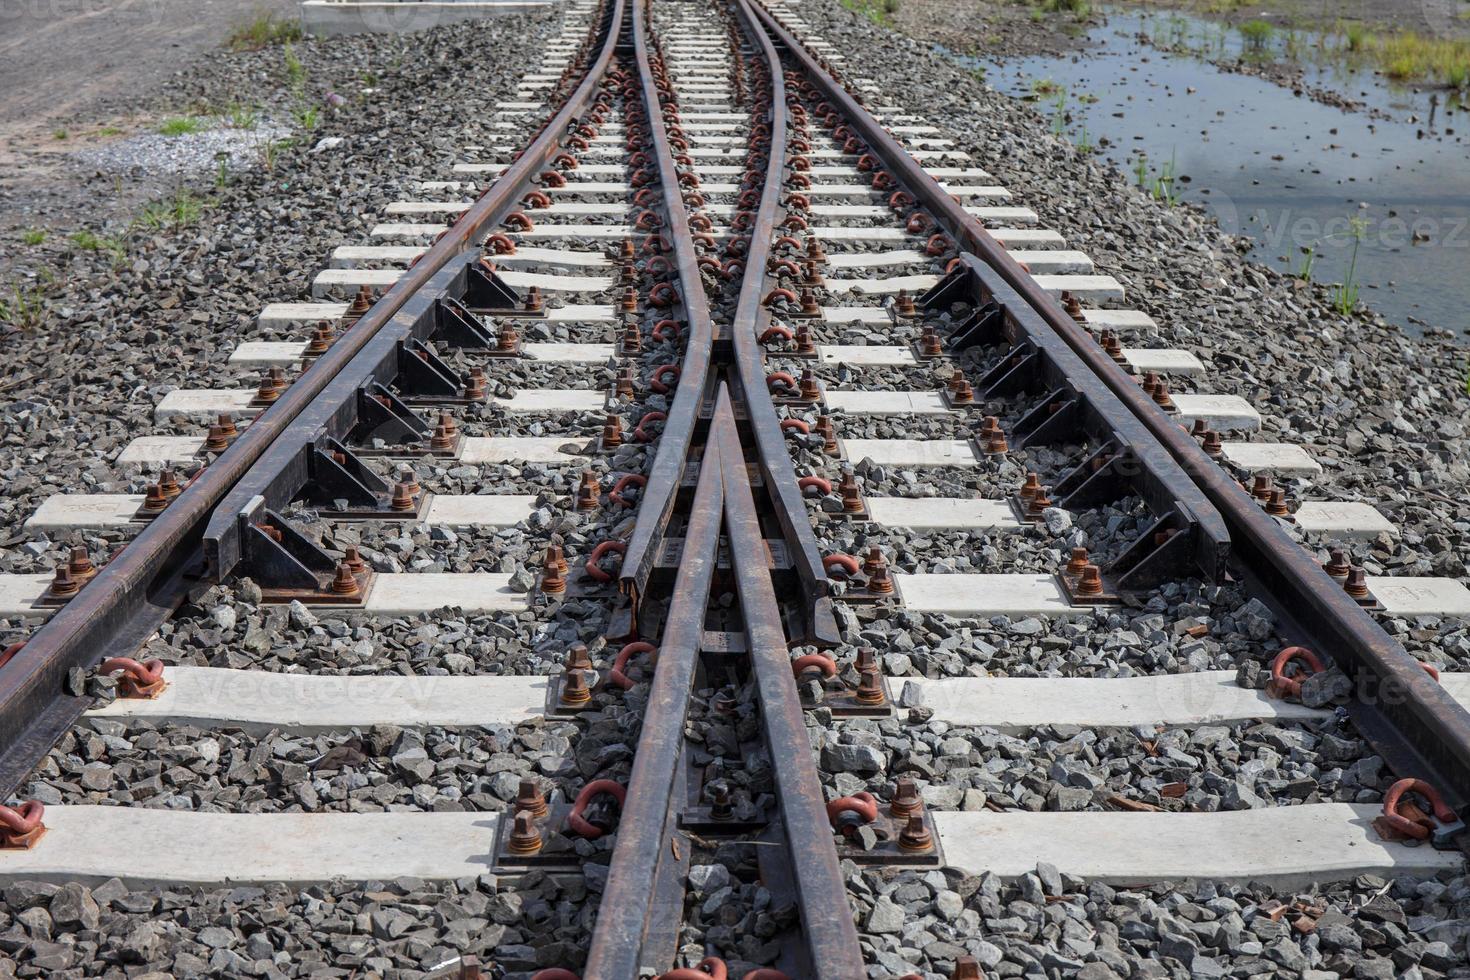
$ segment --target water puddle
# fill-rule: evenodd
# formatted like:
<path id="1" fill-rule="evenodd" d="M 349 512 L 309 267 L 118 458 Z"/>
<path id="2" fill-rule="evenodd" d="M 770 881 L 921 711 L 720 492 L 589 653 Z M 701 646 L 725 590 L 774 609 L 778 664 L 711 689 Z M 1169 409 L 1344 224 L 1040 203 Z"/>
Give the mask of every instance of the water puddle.
<path id="1" fill-rule="evenodd" d="M 1106 23 L 1089 31 L 1086 56 L 1020 58 L 997 63 L 950 54 L 962 64 L 986 67 L 988 83 L 1013 96 L 1029 97 L 1073 143 L 1086 143 L 1146 187 L 1206 207 L 1228 232 L 1251 236 L 1257 261 L 1328 283 L 1356 283 L 1359 299 L 1414 334 L 1431 325 L 1465 335 L 1470 318 L 1470 112 L 1439 93 L 1398 88 L 1370 72 L 1330 59 L 1303 65 L 1306 85 L 1336 89 L 1373 111 L 1351 112 L 1302 97 L 1264 79 L 1218 69 L 1205 58 L 1233 58 L 1242 48 L 1238 31 L 1195 18 L 1109 10 Z M 1140 32 L 1201 54 L 1167 54 L 1139 39 Z"/>

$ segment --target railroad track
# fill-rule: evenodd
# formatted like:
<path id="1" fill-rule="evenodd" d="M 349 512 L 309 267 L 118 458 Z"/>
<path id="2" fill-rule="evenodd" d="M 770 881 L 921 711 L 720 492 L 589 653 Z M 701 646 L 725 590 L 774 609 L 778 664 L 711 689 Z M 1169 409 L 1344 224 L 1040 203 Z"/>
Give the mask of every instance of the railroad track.
<path id="1" fill-rule="evenodd" d="M 1292 887 L 1368 874 L 1431 876 L 1459 869 L 1470 755 L 1463 675 L 1432 676 L 1383 629 L 1383 621 L 1465 616 L 1470 596 L 1456 580 L 1368 577 L 1353 563 L 1355 544 L 1385 522 L 1360 506 L 1291 499 L 1292 479 L 1318 465 L 1298 447 L 1251 440 L 1261 418 L 1244 399 L 1213 396 L 1191 352 L 1129 345 L 1155 325 L 930 122 L 857 77 L 790 4 L 576 3 L 516 99 L 496 109 L 489 142 L 414 199 L 390 204 L 367 244 L 342 244 L 305 303 L 274 304 L 260 314 L 261 336 L 231 351 L 241 387 L 171 392 L 157 418 L 195 417 L 203 434 L 140 436 L 113 462 L 151 474 L 145 494 L 53 496 L 27 526 L 78 546 L 53 575 L 0 577 L 0 618 L 19 624 L 0 671 L 3 880 L 108 881 L 143 886 L 482 879 L 518 939 L 445 948 L 446 972 L 582 978 L 977 976 L 998 964 L 976 875 L 1025 882 L 1039 904 L 1099 884 L 1208 879 Z M 1329 735 L 1343 763 L 1375 757 L 1397 778 L 1385 805 L 1375 785 L 1307 767 L 1275 807 L 1235 779 L 1182 780 L 1187 748 L 1248 741 L 1263 727 L 1308 761 Z M 980 748 L 1019 733 L 1097 728 L 1129 733 L 1161 761 L 1122 794 L 1067 760 L 1107 765 L 1123 739 L 1058 738 L 1068 792 L 1046 800 L 971 763 Z M 260 732 L 294 738 L 265 788 L 187 770 L 224 745 L 234 773 L 260 766 Z M 909 935 L 899 893 L 924 881 L 944 923 Z M 128 759 L 137 786 L 88 772 L 97 758 Z M 159 633 L 197 635 L 198 660 L 185 663 Z M 291 629 L 321 640 L 283 655 L 273 638 Z M 531 656 L 497 657 L 498 640 L 531 636 Z M 104 563 L 96 531 L 128 538 Z M 1081 969 L 1075 950 L 1046 969 Z M 578 921 L 586 950 L 560 932 Z"/>

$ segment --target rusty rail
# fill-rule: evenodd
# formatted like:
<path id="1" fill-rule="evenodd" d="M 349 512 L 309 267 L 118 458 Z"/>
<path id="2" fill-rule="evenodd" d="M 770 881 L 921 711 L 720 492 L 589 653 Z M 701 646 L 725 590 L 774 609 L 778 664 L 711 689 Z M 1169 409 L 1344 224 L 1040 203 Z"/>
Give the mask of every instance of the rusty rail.
<path id="1" fill-rule="evenodd" d="M 0 672 L 0 791 L 10 793 L 80 715 L 90 700 L 65 693 L 62 686 L 68 671 L 136 650 L 172 614 L 191 585 L 208 574 L 199 550 L 204 527 L 220 502 L 261 457 L 291 429 L 296 419 L 396 314 L 435 274 L 510 213 L 535 174 L 560 151 L 562 136 L 592 98 L 613 54 L 626 0 L 609 0 L 590 37 L 603 34 L 596 57 L 578 85 L 527 149 L 472 207 L 368 311 L 329 351 L 318 359 L 212 463 L 73 598 L 33 634 Z"/>
<path id="2" fill-rule="evenodd" d="M 1442 788 L 1446 799 L 1463 817 L 1470 808 L 1470 713 L 1424 672 L 1420 664 L 1335 582 L 1188 433 L 1164 413 L 1002 246 L 929 175 L 775 15 L 750 0 L 736 0 L 752 11 L 801 69 L 849 121 L 868 147 L 959 242 L 1000 275 L 1068 346 L 1092 375 L 1101 380 L 1193 481 L 1229 529 L 1234 568 L 1281 616 L 1286 636 L 1331 657 L 1354 681 L 1353 720 L 1396 771 L 1425 776 Z"/>

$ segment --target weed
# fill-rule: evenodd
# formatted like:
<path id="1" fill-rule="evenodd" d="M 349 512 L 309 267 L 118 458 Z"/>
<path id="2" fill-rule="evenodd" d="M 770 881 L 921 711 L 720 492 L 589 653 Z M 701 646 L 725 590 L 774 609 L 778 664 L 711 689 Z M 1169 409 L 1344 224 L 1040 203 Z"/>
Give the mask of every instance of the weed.
<path id="1" fill-rule="evenodd" d="M 1085 123 L 1082 128 L 1081 136 L 1077 146 L 1079 152 L 1090 154 L 1094 151 L 1094 147 L 1091 141 Z"/>
<path id="2" fill-rule="evenodd" d="M 301 128 L 307 132 L 315 131 L 320 120 L 320 108 L 313 106 L 302 106 L 293 112 L 293 116 Z"/>
<path id="3" fill-rule="evenodd" d="M 1049 78 L 1033 80 L 1031 86 L 1032 91 L 1035 96 L 1042 97 L 1056 94 L 1065 90 L 1065 87 Z"/>
<path id="4" fill-rule="evenodd" d="M 306 71 L 302 63 L 296 54 L 293 46 L 288 43 L 284 45 L 283 56 L 288 85 L 291 91 L 299 98 L 304 94 L 306 78 Z"/>
<path id="5" fill-rule="evenodd" d="M 1268 22 L 1258 19 L 1254 19 L 1240 24 L 1238 28 L 1246 50 L 1259 53 L 1265 51 L 1274 33 L 1274 27 Z"/>
<path id="6" fill-rule="evenodd" d="M 257 150 L 263 167 L 268 171 L 273 171 L 275 165 L 281 151 L 294 144 L 294 139 L 287 138 L 278 140 L 274 139 L 267 139 L 258 144 Z"/>
<path id="7" fill-rule="evenodd" d="M 69 138 L 69 134 L 67 130 L 63 128 L 58 128 L 53 131 L 53 138 L 59 141 L 63 141 Z"/>
<path id="8" fill-rule="evenodd" d="M 76 247 L 86 251 L 107 253 L 115 263 L 121 262 L 126 253 L 121 241 L 117 238 L 100 236 L 89 230 L 84 229 L 73 234 L 69 239 Z"/>
<path id="9" fill-rule="evenodd" d="M 892 14 L 897 12 L 899 8 L 899 0 L 841 0 L 843 6 L 847 9 L 865 17 L 875 24 L 881 26 L 886 26 Z"/>
<path id="10" fill-rule="evenodd" d="M 1365 26 L 1359 23 L 1350 23 L 1344 26 L 1344 34 L 1347 50 L 1355 52 L 1362 51 L 1372 38 Z"/>
<path id="11" fill-rule="evenodd" d="M 8 324 L 21 331 L 29 331 L 41 326 L 44 321 L 44 300 L 40 287 L 28 287 L 14 286 L 9 298 L 0 298 L 0 323 Z"/>
<path id="12" fill-rule="evenodd" d="M 300 40 L 302 36 L 300 25 L 294 21 L 284 21 L 276 20 L 274 14 L 262 13 L 249 22 L 237 26 L 227 38 L 226 44 L 230 49 L 238 51 L 258 50 L 273 44 L 284 44 Z"/>
<path id="13" fill-rule="evenodd" d="M 1067 115 L 1066 110 L 1067 91 L 1064 87 L 1057 94 L 1053 102 L 1052 135 L 1059 137 L 1063 135 Z"/>
<path id="14" fill-rule="evenodd" d="M 21 237 L 22 242 L 29 246 L 39 246 L 45 241 L 46 233 L 43 229 L 29 229 L 22 232 Z"/>
<path id="15" fill-rule="evenodd" d="M 258 107 L 237 103 L 231 104 L 224 114 L 231 128 L 242 130 L 252 131 L 258 127 L 260 117 Z"/>
<path id="16" fill-rule="evenodd" d="M 97 130 L 96 135 L 102 137 L 111 137 L 121 135 L 125 132 L 121 127 L 113 126 L 107 126 Z"/>
<path id="17" fill-rule="evenodd" d="M 194 116 L 183 116 L 165 119 L 158 128 L 158 132 L 162 135 L 170 137 L 176 137 L 198 133 L 208 129 L 208 120 Z"/>
<path id="18" fill-rule="evenodd" d="M 1141 188 L 1145 186 L 1147 175 L 1147 160 L 1145 154 L 1139 153 L 1135 159 L 1134 168 L 1134 173 L 1136 180 L 1136 185 Z"/>
<path id="19" fill-rule="evenodd" d="M 379 83 L 379 79 L 376 73 L 369 71 L 364 71 L 360 77 L 360 81 L 364 87 L 373 88 L 377 87 Z"/>
<path id="20" fill-rule="evenodd" d="M 1356 307 L 1359 293 L 1359 285 L 1356 280 L 1356 263 L 1361 242 L 1364 237 L 1367 227 L 1366 218 L 1355 215 L 1349 218 L 1349 234 L 1352 240 L 1349 266 L 1344 281 L 1334 290 L 1332 303 L 1340 314 L 1346 316 Z"/>
<path id="21" fill-rule="evenodd" d="M 1151 188 L 1152 196 L 1171 207 L 1177 204 L 1180 200 L 1176 187 L 1176 165 L 1175 154 L 1171 150 L 1171 158 L 1163 167 L 1158 175 L 1154 177 Z"/>
<path id="22" fill-rule="evenodd" d="M 1090 0 L 1042 0 L 1041 9 L 1049 13 L 1070 13 L 1080 18 L 1088 17 L 1091 12 Z"/>
<path id="23" fill-rule="evenodd" d="M 1312 270 L 1315 260 L 1315 254 L 1316 246 L 1315 245 L 1303 246 L 1301 250 L 1303 255 L 1301 266 L 1295 274 L 1297 278 L 1305 281 L 1310 279 Z"/>
<path id="24" fill-rule="evenodd" d="M 177 230 L 195 223 L 202 214 L 205 202 L 188 189 L 179 189 L 171 199 L 163 199 L 148 204 L 139 216 L 138 223 L 152 230 Z"/>
<path id="25" fill-rule="evenodd" d="M 229 154 L 223 151 L 216 154 L 217 168 L 215 183 L 216 188 L 223 188 L 229 185 Z"/>

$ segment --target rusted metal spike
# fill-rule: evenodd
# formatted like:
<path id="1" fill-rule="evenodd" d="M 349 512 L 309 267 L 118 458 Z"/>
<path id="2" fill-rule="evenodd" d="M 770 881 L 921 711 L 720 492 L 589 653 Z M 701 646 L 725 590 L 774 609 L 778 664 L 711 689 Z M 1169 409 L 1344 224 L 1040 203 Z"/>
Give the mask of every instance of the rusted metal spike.
<path id="1" fill-rule="evenodd" d="M 1213 430 L 1208 430 L 1203 434 L 1202 446 L 1204 451 L 1209 457 L 1218 459 L 1224 455 L 1223 450 L 1223 442 L 1219 433 Z"/>
<path id="2" fill-rule="evenodd" d="M 97 568 L 91 560 L 85 547 L 76 546 L 71 549 L 68 564 L 68 569 L 73 579 L 79 582 L 84 582 L 95 576 L 97 572 Z"/>
<path id="3" fill-rule="evenodd" d="M 523 778 L 519 784 L 518 792 L 513 804 L 514 811 L 518 813 L 525 812 L 534 817 L 544 817 L 548 811 L 546 799 L 535 779 Z"/>
<path id="4" fill-rule="evenodd" d="M 904 777 L 896 780 L 890 807 L 890 812 L 894 817 L 905 818 L 922 811 L 922 801 L 915 780 L 910 777 Z"/>
<path id="5" fill-rule="evenodd" d="M 857 702 L 870 707 L 882 705 L 886 702 L 886 696 L 882 688 L 880 671 L 875 664 L 860 671 L 859 683 L 853 697 Z"/>
<path id="6" fill-rule="evenodd" d="M 468 372 L 464 393 L 465 400 L 476 401 L 483 399 L 487 393 L 487 378 L 482 368 L 474 367 Z"/>
<path id="7" fill-rule="evenodd" d="M 575 509 L 579 511 L 587 511 L 596 510 L 599 505 L 599 499 L 600 483 L 595 473 L 590 470 L 582 470 L 581 479 L 575 502 Z"/>
<path id="8" fill-rule="evenodd" d="M 823 437 L 823 453 L 836 454 L 840 448 L 836 439 L 834 426 L 830 416 L 823 414 L 818 417 L 815 431 Z"/>
<path id="9" fill-rule="evenodd" d="M 159 514 L 168 506 L 170 499 L 163 492 L 158 484 L 152 484 L 147 487 L 144 501 L 140 508 L 141 512 L 147 514 Z"/>
<path id="10" fill-rule="evenodd" d="M 161 471 L 158 486 L 164 496 L 171 500 L 181 495 L 182 489 L 173 470 L 166 468 Z"/>
<path id="11" fill-rule="evenodd" d="M 1073 547 L 1071 551 L 1071 556 L 1066 567 L 1066 572 L 1071 575 L 1081 576 L 1089 563 L 1088 558 L 1088 549 L 1084 547 Z"/>
<path id="12" fill-rule="evenodd" d="M 912 298 L 906 289 L 900 289 L 895 299 L 894 308 L 896 315 L 907 318 L 913 318 L 918 314 Z"/>
<path id="13" fill-rule="evenodd" d="M 815 401 L 821 396 L 821 390 L 816 380 L 814 372 L 809 368 L 802 370 L 798 386 L 800 399 L 806 401 Z"/>
<path id="14" fill-rule="evenodd" d="M 621 445 L 623 441 L 622 434 L 622 425 L 620 416 L 610 414 L 606 418 L 602 432 L 602 441 L 603 447 L 608 449 L 615 448 Z"/>
<path id="15" fill-rule="evenodd" d="M 1078 594 L 1086 596 L 1096 596 L 1103 594 L 1103 586 L 1099 566 L 1089 563 L 1082 569 L 1077 589 Z"/>
<path id="16" fill-rule="evenodd" d="M 366 562 L 362 558 L 357 546 L 347 546 L 341 564 L 347 568 L 354 575 L 361 574 L 367 570 Z"/>
<path id="17" fill-rule="evenodd" d="M 1346 551 L 1342 549 L 1330 549 L 1329 554 L 1329 560 L 1323 568 L 1329 575 L 1338 579 L 1346 579 L 1351 569 L 1351 565 L 1348 559 Z"/>
<path id="18" fill-rule="evenodd" d="M 933 842 L 932 835 L 926 826 L 921 813 L 916 813 L 908 816 L 908 821 L 904 829 L 900 834 L 898 843 L 901 850 L 909 852 L 924 852 L 933 849 Z"/>
<path id="19" fill-rule="evenodd" d="M 1366 583 L 1366 571 L 1360 566 L 1355 565 L 1350 567 L 1349 571 L 1344 582 L 1344 589 L 1349 596 L 1360 602 L 1371 601 L 1371 593 Z"/>
<path id="20" fill-rule="evenodd" d="M 61 563 L 56 566 L 53 580 L 50 585 L 50 592 L 54 597 L 68 598 L 77 594 L 80 589 L 80 583 L 73 577 L 68 563 Z"/>
<path id="21" fill-rule="evenodd" d="M 591 698 L 591 693 L 587 686 L 585 676 L 582 670 L 574 666 L 569 662 L 564 672 L 559 698 L 561 704 L 565 706 L 579 706 L 587 703 Z"/>
<path id="22" fill-rule="evenodd" d="M 395 484 L 392 495 L 390 509 L 395 512 L 406 513 L 414 511 L 416 507 L 413 490 L 407 483 L 399 481 Z"/>
<path id="23" fill-rule="evenodd" d="M 1027 474 L 1023 483 L 1018 492 L 1021 499 L 1027 501 L 1033 499 L 1042 489 L 1039 480 L 1039 473 L 1030 470 Z"/>
<path id="24" fill-rule="evenodd" d="M 539 287 L 533 285 L 528 288 L 524 304 L 524 311 L 531 313 L 540 313 L 543 309 L 543 302 L 541 293 Z"/>
<path id="25" fill-rule="evenodd" d="M 542 847 L 542 836 L 534 821 L 532 813 L 519 811 L 515 813 L 513 828 L 507 842 L 507 849 L 516 854 L 525 855 L 537 853 Z"/>
<path id="26" fill-rule="evenodd" d="M 809 325 L 805 323 L 800 323 L 795 327 L 794 338 L 796 346 L 796 353 L 804 355 L 815 354 L 816 348 L 811 335 Z"/>
<path id="27" fill-rule="evenodd" d="M 354 595 L 359 592 L 359 587 L 352 568 L 345 562 L 341 562 L 337 566 L 330 590 L 335 594 L 345 596 Z"/>

